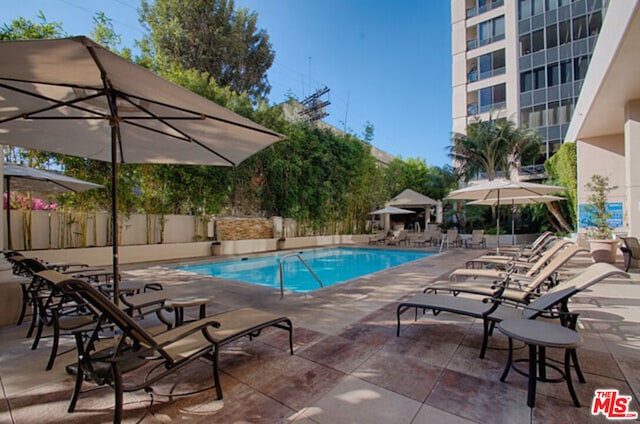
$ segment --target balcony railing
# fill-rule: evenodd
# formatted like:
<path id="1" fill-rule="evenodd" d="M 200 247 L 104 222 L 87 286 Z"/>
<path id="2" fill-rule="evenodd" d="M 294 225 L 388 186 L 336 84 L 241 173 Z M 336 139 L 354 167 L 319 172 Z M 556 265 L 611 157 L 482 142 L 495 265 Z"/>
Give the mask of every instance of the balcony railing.
<path id="1" fill-rule="evenodd" d="M 493 77 L 494 76 L 505 74 L 506 70 L 505 66 L 500 68 L 492 69 L 493 70 L 485 71 L 480 73 L 476 70 L 470 71 L 468 74 L 468 83 L 470 83 L 481 80 Z"/>
<path id="2" fill-rule="evenodd" d="M 494 0 L 496 1 L 489 2 L 485 5 L 481 7 L 474 7 L 466 9 L 466 18 L 468 19 L 486 12 L 504 5 L 504 0 Z"/>
<path id="3" fill-rule="evenodd" d="M 487 45 L 504 39 L 506 34 L 502 33 L 503 34 L 498 34 L 492 37 L 487 38 L 483 39 L 473 39 L 467 40 L 467 51 L 475 49 L 479 47 Z"/>

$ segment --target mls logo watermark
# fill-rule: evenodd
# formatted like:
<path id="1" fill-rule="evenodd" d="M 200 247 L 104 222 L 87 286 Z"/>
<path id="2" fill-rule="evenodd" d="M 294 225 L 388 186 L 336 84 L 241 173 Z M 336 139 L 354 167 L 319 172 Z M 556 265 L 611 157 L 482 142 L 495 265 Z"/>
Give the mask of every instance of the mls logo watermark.
<path id="1" fill-rule="evenodd" d="M 606 389 L 602 390 L 596 390 L 594 395 L 591 412 L 593 416 L 601 414 L 605 416 L 609 419 L 623 420 L 624 419 L 634 419 L 638 418 L 638 413 L 629 409 L 632 398 L 631 396 L 620 395 L 617 389 Z"/>

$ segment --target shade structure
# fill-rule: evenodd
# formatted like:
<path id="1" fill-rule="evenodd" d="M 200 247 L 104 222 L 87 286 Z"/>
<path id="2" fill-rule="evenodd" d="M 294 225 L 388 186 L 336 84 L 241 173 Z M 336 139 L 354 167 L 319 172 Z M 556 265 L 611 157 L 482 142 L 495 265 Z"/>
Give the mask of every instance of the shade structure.
<path id="1" fill-rule="evenodd" d="M 416 212 L 409 210 L 391 206 L 389 206 L 382 209 L 377 210 L 369 213 L 369 215 L 392 214 L 412 214 Z"/>
<path id="2" fill-rule="evenodd" d="M 23 166 L 12 164 L 3 164 L 3 173 L 6 187 L 7 199 L 7 203 L 9 206 L 11 190 L 18 191 L 23 191 L 49 193 L 80 192 L 104 187 L 101 185 L 66 176 L 58 173 L 45 171 Z M 10 211 L 10 207 L 7 207 L 7 234 L 8 248 L 13 249 L 12 243 Z"/>
<path id="3" fill-rule="evenodd" d="M 101 185 L 78 179 L 54 172 L 47 171 L 31 168 L 26 166 L 4 163 L 3 168 L 4 179 L 8 182 L 7 190 L 9 187 L 15 191 L 26 191 L 48 193 L 79 192 L 104 187 Z"/>
<path id="4" fill-rule="evenodd" d="M 547 195 L 541 195 L 537 196 L 522 196 L 501 198 L 500 200 L 503 204 L 512 205 L 512 244 L 515 244 L 515 221 L 513 209 L 516 205 L 537 204 L 548 203 L 554 201 L 566 200 L 566 198 L 557 196 Z M 488 198 L 488 199 L 472 201 L 467 204 L 471 205 L 481 205 L 496 206 L 498 203 L 498 197 L 494 198 Z"/>
<path id="5" fill-rule="evenodd" d="M 548 195 L 566 190 L 565 187 L 500 179 L 502 180 L 494 180 L 470 186 L 457 190 L 451 192 L 446 198 L 448 200 L 478 200 L 495 199 L 495 206 L 498 207 L 501 203 L 501 199 L 515 197 Z M 500 229 L 500 222 L 498 213 L 497 220 L 497 248 L 499 251 Z"/>
<path id="6" fill-rule="evenodd" d="M 0 42 L 0 127 L 0 143 L 105 161 L 112 163 L 113 270 L 115 275 L 114 300 L 118 299 L 117 184 L 117 169 L 119 163 L 151 163 L 235 166 L 248 157 L 284 137 L 164 79 L 102 47 L 84 36 L 63 39 L 7 41 Z"/>

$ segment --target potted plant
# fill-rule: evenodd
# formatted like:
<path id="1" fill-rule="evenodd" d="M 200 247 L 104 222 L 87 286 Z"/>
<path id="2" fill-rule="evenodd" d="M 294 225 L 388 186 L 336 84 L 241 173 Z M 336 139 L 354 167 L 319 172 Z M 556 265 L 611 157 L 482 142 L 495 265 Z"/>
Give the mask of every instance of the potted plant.
<path id="1" fill-rule="evenodd" d="M 600 262 L 615 263 L 618 240 L 612 239 L 612 229 L 607 221 L 612 217 L 607 208 L 608 193 L 618 187 L 609 185 L 609 178 L 596 174 L 591 176 L 591 181 L 584 186 L 591 193 L 587 199 L 588 204 L 586 209 L 589 219 L 589 228 L 587 232 L 587 237 L 589 242 L 591 254 L 594 262 Z"/>

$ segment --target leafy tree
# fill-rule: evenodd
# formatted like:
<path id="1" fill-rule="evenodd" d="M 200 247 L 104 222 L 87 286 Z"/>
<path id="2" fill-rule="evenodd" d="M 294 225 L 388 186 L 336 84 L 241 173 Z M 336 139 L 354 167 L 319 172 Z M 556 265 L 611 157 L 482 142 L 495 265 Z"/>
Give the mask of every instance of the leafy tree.
<path id="1" fill-rule="evenodd" d="M 494 180 L 499 170 L 503 172 L 508 179 L 512 169 L 534 158 L 539 151 L 541 140 L 535 131 L 521 127 L 517 127 L 513 122 L 503 118 L 495 118 L 490 115 L 488 120 L 479 119 L 468 125 L 466 133 L 454 133 L 452 143 L 449 148 L 449 155 L 454 161 L 456 167 L 455 172 L 461 178 L 468 181 L 479 173 L 486 173 L 488 180 Z"/>
<path id="2" fill-rule="evenodd" d="M 551 184 L 563 186 L 567 188 L 564 194 L 567 200 L 563 202 L 553 202 L 548 205 L 548 209 L 552 216 L 550 219 L 556 228 L 564 232 L 570 232 L 576 227 L 577 221 L 577 152 L 575 143 L 563 143 L 558 151 L 544 163 L 545 171 L 548 176 L 548 180 Z"/>
<path id="3" fill-rule="evenodd" d="M 38 18 L 41 23 L 35 23 L 31 20 L 20 17 L 14 20 L 9 24 L 4 23 L 0 30 L 0 40 L 12 40 L 35 39 L 50 39 L 62 37 L 66 35 L 62 27 L 62 24 L 58 22 L 47 22 L 46 18 L 42 11 L 38 11 Z"/>
<path id="4" fill-rule="evenodd" d="M 228 87 L 237 93 L 246 92 L 253 101 L 268 95 L 270 88 L 266 75 L 275 57 L 267 32 L 257 28 L 257 14 L 246 9 L 235 9 L 233 0 L 157 0 L 150 2 L 143 0 L 141 6 L 141 21 L 150 31 L 143 44 L 146 49 L 154 49 L 161 63 L 168 64 L 175 62 L 187 69 L 194 69 L 205 73 L 222 87 Z"/>

